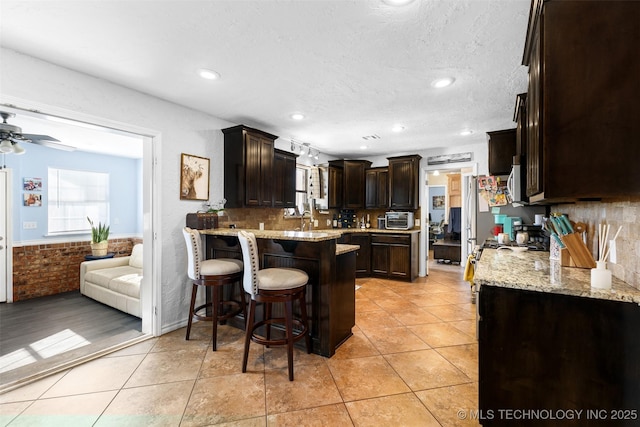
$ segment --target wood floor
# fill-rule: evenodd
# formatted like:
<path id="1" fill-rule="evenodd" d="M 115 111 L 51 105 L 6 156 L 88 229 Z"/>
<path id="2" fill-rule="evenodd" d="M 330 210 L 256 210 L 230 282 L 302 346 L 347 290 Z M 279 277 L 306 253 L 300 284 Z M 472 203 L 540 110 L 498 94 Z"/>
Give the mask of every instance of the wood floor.
<path id="1" fill-rule="evenodd" d="M 140 319 L 90 299 L 76 291 L 12 303 L 0 303 L 0 386 L 68 363 L 79 358 L 84 358 L 118 344 L 142 336 Z"/>

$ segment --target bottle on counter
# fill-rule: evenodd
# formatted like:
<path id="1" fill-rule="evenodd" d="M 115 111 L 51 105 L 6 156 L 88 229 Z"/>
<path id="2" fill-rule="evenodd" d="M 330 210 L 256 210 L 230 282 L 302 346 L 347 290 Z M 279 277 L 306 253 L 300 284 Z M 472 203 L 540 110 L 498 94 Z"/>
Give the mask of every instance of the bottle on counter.
<path id="1" fill-rule="evenodd" d="M 338 228 L 338 222 L 337 217 L 334 213 L 332 222 L 332 226 L 335 230 L 335 228 Z"/>
<path id="2" fill-rule="evenodd" d="M 369 213 L 368 215 L 367 213 L 365 227 L 366 228 L 368 229 L 371 228 L 370 217 Z"/>

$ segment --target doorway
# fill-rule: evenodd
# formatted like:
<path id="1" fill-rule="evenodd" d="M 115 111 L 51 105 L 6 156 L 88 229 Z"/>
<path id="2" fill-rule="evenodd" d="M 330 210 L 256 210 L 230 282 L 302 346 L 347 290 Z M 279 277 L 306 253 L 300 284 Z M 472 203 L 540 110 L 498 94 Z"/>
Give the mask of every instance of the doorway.
<path id="1" fill-rule="evenodd" d="M 158 208 L 157 184 L 158 176 L 154 159 L 158 150 L 159 132 L 127 124 L 117 123 L 104 119 L 54 107 L 38 105 L 22 100 L 12 100 L 9 105 L 1 105 L 2 110 L 12 112 L 18 115 L 27 115 L 33 120 L 39 120 L 44 123 L 56 119 L 60 122 L 65 122 L 69 125 L 77 123 L 94 131 L 112 135 L 119 134 L 126 134 L 131 135 L 140 141 L 141 165 L 139 173 L 141 185 L 137 210 L 144 243 L 143 277 L 140 295 L 142 316 L 141 327 L 144 337 L 160 335 L 159 318 L 152 308 L 160 306 L 156 262 L 160 254 L 153 237 L 158 226 L 158 218 L 154 214 Z M 82 356 L 71 360 L 64 360 L 62 364 L 67 367 L 71 364 L 81 363 L 91 358 L 92 354 L 82 354 Z M 2 286 L 5 291 L 9 290 L 9 298 L 13 285 L 10 270 L 6 275 Z M 11 201 L 10 195 L 6 193 L 0 193 L 1 200 Z M 118 347 L 128 343 L 114 343 L 113 348 Z M 5 232 L 10 236 L 11 232 L 10 224 Z M 54 131 L 38 133 L 55 135 Z M 2 203 L 10 210 L 10 203 Z M 11 267 L 10 259 L 7 263 L 8 271 Z M 34 132 L 30 129 L 24 128 L 26 132 Z"/>
<path id="2" fill-rule="evenodd" d="M 0 210 L 0 303 L 12 302 L 12 293 L 8 286 L 12 282 L 11 278 L 12 274 L 12 243 L 11 230 L 12 224 L 10 212 L 11 211 L 12 191 L 11 185 L 12 181 L 11 170 L 4 169 L 0 169 L 0 200 L 4 201 Z"/>
<path id="3" fill-rule="evenodd" d="M 422 178 L 420 182 L 424 183 L 421 193 L 421 231 L 420 246 L 422 255 L 419 262 L 420 266 L 420 276 L 428 275 L 431 249 L 430 237 L 432 225 L 429 219 L 429 207 L 433 202 L 433 196 L 438 194 L 432 194 L 430 186 L 442 186 L 446 187 L 444 202 L 445 206 L 444 213 L 445 224 L 448 224 L 452 200 L 455 205 L 460 207 L 460 228 L 459 232 L 460 250 L 460 265 L 463 266 L 470 252 L 470 243 L 475 237 L 475 228 L 476 216 L 475 205 L 470 201 L 474 195 L 473 190 L 469 184 L 477 173 L 477 162 L 465 162 L 456 164 L 432 165 L 422 168 L 421 173 Z M 459 175 L 459 192 L 452 197 L 449 190 L 450 184 L 447 175 Z M 449 231 L 446 226 L 444 232 Z"/>

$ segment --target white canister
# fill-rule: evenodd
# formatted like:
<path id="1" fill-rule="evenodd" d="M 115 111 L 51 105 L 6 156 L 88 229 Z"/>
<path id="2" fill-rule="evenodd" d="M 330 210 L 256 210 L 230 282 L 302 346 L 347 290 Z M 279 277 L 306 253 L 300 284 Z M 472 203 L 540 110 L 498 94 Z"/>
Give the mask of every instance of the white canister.
<path id="1" fill-rule="evenodd" d="M 527 232 L 518 232 L 516 235 L 516 242 L 517 244 L 522 245 L 528 243 L 529 239 L 529 236 Z"/>
<path id="2" fill-rule="evenodd" d="M 543 221 L 543 219 L 544 215 L 540 214 L 536 214 L 535 216 L 535 220 L 534 225 L 542 225 Z"/>
<path id="3" fill-rule="evenodd" d="M 497 237 L 498 243 L 501 244 L 509 244 L 510 240 L 510 237 L 508 233 L 499 233 Z"/>

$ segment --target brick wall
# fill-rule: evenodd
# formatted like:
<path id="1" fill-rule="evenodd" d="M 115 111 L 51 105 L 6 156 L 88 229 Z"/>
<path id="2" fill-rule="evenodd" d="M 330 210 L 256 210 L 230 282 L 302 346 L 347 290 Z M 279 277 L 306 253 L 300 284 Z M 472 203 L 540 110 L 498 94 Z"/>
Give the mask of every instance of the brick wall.
<path id="1" fill-rule="evenodd" d="M 79 290 L 80 263 L 84 261 L 84 257 L 91 254 L 90 241 L 51 244 L 29 245 L 13 248 L 13 300 L 17 301 L 71 291 Z M 129 238 L 125 239 L 109 239 L 109 252 L 114 252 L 116 257 L 130 255 L 134 244 L 141 243 L 141 239 Z"/>

